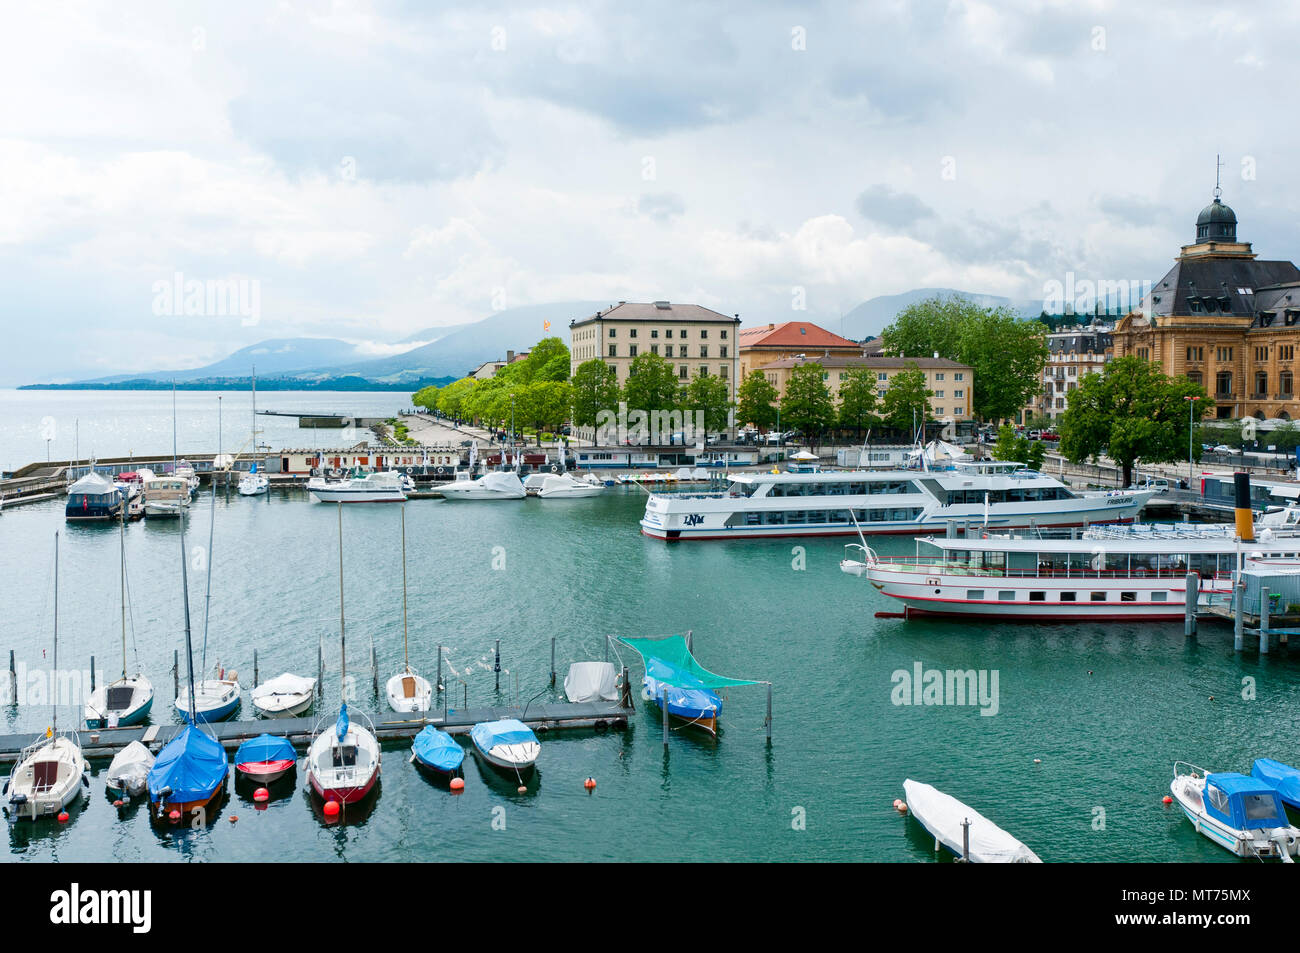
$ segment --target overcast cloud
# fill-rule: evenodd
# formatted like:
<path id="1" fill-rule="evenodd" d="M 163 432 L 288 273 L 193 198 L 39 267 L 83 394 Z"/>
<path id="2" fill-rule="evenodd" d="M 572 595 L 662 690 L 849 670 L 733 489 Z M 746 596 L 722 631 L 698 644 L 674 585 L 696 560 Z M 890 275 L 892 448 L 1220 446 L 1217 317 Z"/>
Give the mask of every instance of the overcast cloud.
<path id="1" fill-rule="evenodd" d="M 8 337 L 0 359 L 0 385 L 205 363 L 263 339 L 321 335 L 365 342 L 377 352 L 420 329 L 477 320 L 499 307 L 567 300 L 691 300 L 752 321 L 834 320 L 867 297 L 934 285 L 1029 299 L 1065 274 L 1119 280 L 1158 278 L 1193 234 L 1196 213 L 1212 196 L 1215 152 L 1223 153 L 1224 195 L 1261 258 L 1300 259 L 1300 183 L 1294 174 L 1300 127 L 1293 122 L 1300 7 L 1290 2 L 1087 3 L 1043 0 L 786 4 L 445 4 L 286 2 L 10 6 L 0 17 L 0 312 Z M 157 314 L 155 284 L 183 279 L 257 282 L 258 316 Z"/>

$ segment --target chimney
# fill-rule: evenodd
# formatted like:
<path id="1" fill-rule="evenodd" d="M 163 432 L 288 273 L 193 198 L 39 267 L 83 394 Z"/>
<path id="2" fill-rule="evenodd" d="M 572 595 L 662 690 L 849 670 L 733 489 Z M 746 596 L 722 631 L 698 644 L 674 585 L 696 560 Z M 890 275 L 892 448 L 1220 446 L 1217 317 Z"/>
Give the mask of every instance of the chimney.
<path id="1" fill-rule="evenodd" d="M 768 328 L 768 330 L 773 330 L 775 326 L 774 323 L 769 323 Z"/>
<path id="2" fill-rule="evenodd" d="M 512 350 L 507 350 L 506 355 L 506 363 L 508 364 L 512 362 L 514 358 L 515 352 Z"/>

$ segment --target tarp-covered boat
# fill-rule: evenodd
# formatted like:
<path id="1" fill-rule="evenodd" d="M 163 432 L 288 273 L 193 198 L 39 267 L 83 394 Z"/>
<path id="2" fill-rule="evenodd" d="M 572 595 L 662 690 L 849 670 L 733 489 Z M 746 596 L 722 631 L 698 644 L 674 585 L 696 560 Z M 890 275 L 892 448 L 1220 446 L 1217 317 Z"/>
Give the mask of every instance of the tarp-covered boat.
<path id="1" fill-rule="evenodd" d="M 1252 776 L 1274 788 L 1278 793 L 1285 804 L 1300 809 L 1300 770 L 1272 759 L 1257 759 L 1252 766 Z"/>
<path id="2" fill-rule="evenodd" d="M 110 520 L 119 518 L 125 498 L 124 494 L 111 480 L 92 470 L 69 487 L 65 507 L 65 518 L 69 521 L 85 521 Z"/>
<path id="3" fill-rule="evenodd" d="M 283 673 L 254 688 L 251 693 L 252 704 L 258 713 L 270 718 L 285 718 L 297 716 L 308 710 L 312 705 L 316 683 L 314 678 L 298 676 L 291 673 Z"/>
<path id="4" fill-rule="evenodd" d="M 965 859 L 973 863 L 1040 863 L 1040 858 L 1024 844 L 970 807 L 930 785 L 908 779 L 903 784 L 907 809 L 936 840 L 936 850 L 939 843 L 958 856 L 962 856 L 965 834 L 962 823 L 969 821 L 969 851 Z"/>
<path id="5" fill-rule="evenodd" d="M 139 741 L 132 741 L 114 756 L 106 774 L 106 786 L 109 793 L 118 798 L 128 798 L 138 796 L 144 793 L 147 787 L 148 776 L 155 762 L 155 756 Z"/>
<path id="6" fill-rule="evenodd" d="M 504 771 L 521 775 L 533 769 L 540 752 L 540 746 L 533 731 L 518 719 L 502 719 L 497 721 L 475 724 L 471 731 L 471 739 L 479 755 L 491 765 Z"/>
<path id="7" fill-rule="evenodd" d="M 242 743 L 236 751 L 234 759 L 236 770 L 240 775 L 252 781 L 268 784 L 278 779 L 296 766 L 297 755 L 292 745 L 286 738 L 265 733 Z"/>
<path id="8" fill-rule="evenodd" d="M 1300 848 L 1300 830 L 1290 825 L 1280 795 L 1271 785 L 1258 779 L 1233 772 L 1210 773 L 1186 762 L 1175 762 L 1171 791 L 1176 802 L 1200 833 L 1241 858 L 1278 858 L 1290 863 Z"/>
<path id="9" fill-rule="evenodd" d="M 693 656 L 683 636 L 673 635 L 666 637 L 624 638 L 620 640 L 640 653 L 646 666 L 641 698 L 662 708 L 666 703 L 669 716 L 716 735 L 718 718 L 722 709 L 722 700 L 715 689 L 759 684 L 752 680 L 731 678 L 718 675 L 704 668 Z"/>
<path id="10" fill-rule="evenodd" d="M 229 762 L 225 750 L 216 739 L 192 722 L 184 725 L 159 753 L 148 775 L 147 783 L 151 812 L 156 818 L 177 809 L 184 816 L 207 809 L 224 791 Z"/>
<path id="11" fill-rule="evenodd" d="M 427 769 L 441 775 L 450 776 L 458 773 L 463 762 L 464 750 L 450 735 L 429 724 L 416 735 L 412 746 L 413 760 L 418 767 Z"/>
<path id="12" fill-rule="evenodd" d="M 567 700 L 574 703 L 605 701 L 614 701 L 618 698 L 615 669 L 613 663 L 605 662 L 578 662 L 572 663 L 564 681 L 564 689 Z"/>

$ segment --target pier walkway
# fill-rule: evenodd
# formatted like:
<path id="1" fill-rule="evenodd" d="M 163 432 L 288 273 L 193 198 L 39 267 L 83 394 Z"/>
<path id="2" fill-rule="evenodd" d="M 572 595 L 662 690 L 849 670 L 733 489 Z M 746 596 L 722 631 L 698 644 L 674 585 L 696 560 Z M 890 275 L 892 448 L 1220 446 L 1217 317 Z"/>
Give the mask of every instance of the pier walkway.
<path id="1" fill-rule="evenodd" d="M 427 725 L 437 726 L 452 735 L 467 734 L 476 723 L 516 717 L 541 734 L 551 730 L 583 728 L 599 730 L 626 728 L 632 708 L 631 697 L 624 696 L 625 705 L 621 702 L 572 703 L 563 701 L 528 705 L 526 711 L 518 706 L 498 706 L 458 710 L 430 711 L 427 718 L 386 711 L 372 717 L 376 735 L 381 742 L 412 738 Z M 285 737 L 299 749 L 307 749 L 315 726 L 332 727 L 338 711 L 325 710 L 319 715 L 295 718 L 210 723 L 209 728 L 226 749 L 233 751 L 244 741 L 264 733 Z M 110 758 L 132 741 L 140 741 L 156 754 L 182 727 L 178 723 L 95 730 L 80 728 L 79 733 L 84 755 L 89 759 Z M 25 733 L 0 736 L 0 763 L 16 763 L 21 750 L 39 737 L 39 730 Z"/>

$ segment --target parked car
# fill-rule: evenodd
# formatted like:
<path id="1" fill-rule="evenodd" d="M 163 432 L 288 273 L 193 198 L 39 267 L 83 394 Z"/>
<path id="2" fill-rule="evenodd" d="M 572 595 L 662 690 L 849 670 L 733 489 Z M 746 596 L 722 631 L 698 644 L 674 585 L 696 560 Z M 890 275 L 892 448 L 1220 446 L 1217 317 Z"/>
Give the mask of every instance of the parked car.
<path id="1" fill-rule="evenodd" d="M 1224 454 L 1240 453 L 1240 450 L 1224 444 L 1214 446 L 1212 452 Z"/>

